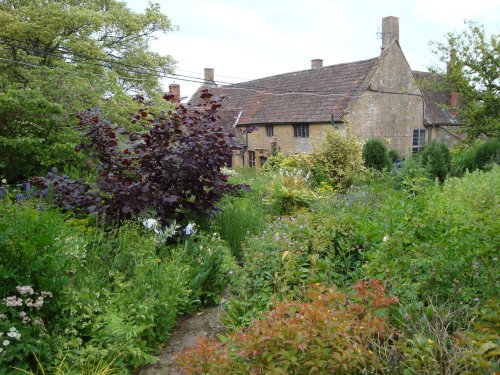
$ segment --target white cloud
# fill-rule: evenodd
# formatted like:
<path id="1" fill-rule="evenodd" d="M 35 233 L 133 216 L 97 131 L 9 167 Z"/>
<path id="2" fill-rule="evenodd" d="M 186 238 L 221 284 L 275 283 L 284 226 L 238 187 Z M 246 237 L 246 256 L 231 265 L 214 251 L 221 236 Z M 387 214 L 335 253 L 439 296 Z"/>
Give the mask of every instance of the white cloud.
<path id="1" fill-rule="evenodd" d="M 415 16 L 431 20 L 437 23 L 446 25 L 448 27 L 453 28 L 460 27 L 464 20 L 490 18 L 490 14 L 498 20 L 500 12 L 500 2 L 497 0 L 446 0 L 436 1 L 438 0 L 415 0 L 413 9 Z"/>
<path id="2" fill-rule="evenodd" d="M 231 76 L 252 79 L 309 68 L 311 59 L 322 58 L 325 65 L 329 65 L 375 57 L 380 51 L 380 41 L 376 35 L 382 17 L 392 15 L 400 18 L 400 39 L 403 50 L 412 68 L 421 70 L 435 62 L 427 44 L 431 40 L 443 40 L 446 32 L 462 28 L 463 19 L 476 19 L 486 24 L 487 30 L 496 31 L 500 22 L 500 2 L 496 0 L 377 0 L 256 0 L 252 1 L 242 0 L 159 0 L 163 10 L 180 29 L 153 42 L 153 48 L 160 53 L 172 55 L 178 62 L 178 73 L 202 78 L 204 67 L 214 68 L 216 80 L 228 82 L 242 81 Z M 179 80 L 183 94 L 192 94 L 200 84 Z M 125 0 L 134 10 L 141 11 L 145 5 L 144 0 Z"/>

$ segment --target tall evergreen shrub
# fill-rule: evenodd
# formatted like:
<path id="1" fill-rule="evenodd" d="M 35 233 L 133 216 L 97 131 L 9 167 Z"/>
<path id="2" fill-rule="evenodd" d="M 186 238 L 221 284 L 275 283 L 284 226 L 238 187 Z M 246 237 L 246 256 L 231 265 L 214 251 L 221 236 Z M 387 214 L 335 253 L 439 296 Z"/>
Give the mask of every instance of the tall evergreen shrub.
<path id="1" fill-rule="evenodd" d="M 364 165 L 368 168 L 373 168 L 381 171 L 390 165 L 389 153 L 387 148 L 383 141 L 379 139 L 369 139 L 365 144 L 363 148 L 363 155 Z"/>
<path id="2" fill-rule="evenodd" d="M 422 164 L 426 169 L 432 178 L 438 178 L 441 183 L 445 180 L 448 173 L 450 169 L 451 161 L 451 155 L 449 150 L 447 146 L 442 142 L 437 142 L 435 139 L 426 146 L 422 152 L 421 156 Z"/>

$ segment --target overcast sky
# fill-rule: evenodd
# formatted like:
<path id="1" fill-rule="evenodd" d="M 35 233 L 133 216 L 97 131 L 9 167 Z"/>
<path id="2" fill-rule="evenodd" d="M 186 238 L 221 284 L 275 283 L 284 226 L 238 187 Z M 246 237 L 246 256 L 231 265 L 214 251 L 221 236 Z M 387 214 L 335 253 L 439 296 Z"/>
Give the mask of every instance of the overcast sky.
<path id="1" fill-rule="evenodd" d="M 445 41 L 445 33 L 464 29 L 463 20 L 475 20 L 485 25 L 487 31 L 498 33 L 500 29 L 500 0 L 495 0 L 165 0 L 159 0 L 162 10 L 179 29 L 152 42 L 153 51 L 172 56 L 177 62 L 176 73 L 201 79 L 205 67 L 214 68 L 216 81 L 233 83 L 311 68 L 310 59 L 322 58 L 325 66 L 366 59 L 377 56 L 380 52 L 381 41 L 379 37 L 382 16 L 399 16 L 400 30 L 400 44 L 409 63 L 414 70 L 425 70 L 431 65 L 439 64 L 429 45 L 429 41 Z M 174 81 L 181 84 L 181 96 L 191 96 L 199 85 L 179 79 L 165 81 L 166 86 Z M 133 11 L 142 11 L 147 6 L 147 0 L 124 0 Z"/>

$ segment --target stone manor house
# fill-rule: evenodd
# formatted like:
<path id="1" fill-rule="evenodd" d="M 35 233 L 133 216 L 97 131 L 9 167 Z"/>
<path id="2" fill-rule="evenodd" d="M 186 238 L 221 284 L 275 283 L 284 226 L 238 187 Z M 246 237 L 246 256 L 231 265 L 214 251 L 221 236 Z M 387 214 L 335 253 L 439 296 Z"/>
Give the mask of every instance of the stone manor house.
<path id="1" fill-rule="evenodd" d="M 270 146 L 273 142 L 282 153 L 311 152 L 313 145 L 320 140 L 325 129 L 335 126 L 342 130 L 348 123 L 356 136 L 362 139 L 378 138 L 390 140 L 390 147 L 402 155 L 418 151 L 432 139 L 441 139 L 450 144 L 459 139 L 456 131 L 458 122 L 449 108 L 456 106 L 456 93 L 434 92 L 421 83 L 425 80 L 432 80 L 440 78 L 428 72 L 412 71 L 402 51 L 399 41 L 399 21 L 397 17 L 390 16 L 382 19 L 382 43 L 380 55 L 366 60 L 327 66 L 319 59 L 311 60 L 311 69 L 283 74 L 226 86 L 216 86 L 214 79 L 214 69 L 205 68 L 205 82 L 187 103 L 193 107 L 203 104 L 199 97 L 201 90 L 207 88 L 211 94 L 227 96 L 220 120 L 225 126 L 243 129 L 254 126 L 257 130 L 241 137 L 241 149 L 235 150 L 230 166 L 248 166 L 260 168 L 270 154 Z M 180 96 L 179 85 L 173 84 L 170 89 L 175 95 Z"/>

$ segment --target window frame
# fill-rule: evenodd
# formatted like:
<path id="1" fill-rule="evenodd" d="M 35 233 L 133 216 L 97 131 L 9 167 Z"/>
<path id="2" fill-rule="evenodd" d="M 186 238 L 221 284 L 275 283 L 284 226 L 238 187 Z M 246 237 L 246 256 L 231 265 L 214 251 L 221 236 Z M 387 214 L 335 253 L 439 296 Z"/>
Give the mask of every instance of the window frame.
<path id="1" fill-rule="evenodd" d="M 265 125 L 265 131 L 266 137 L 273 137 L 274 135 L 274 131 L 273 124 L 269 124 Z"/>
<path id="2" fill-rule="evenodd" d="M 251 167 L 255 168 L 256 166 L 256 152 L 254 151 L 248 151 L 248 163 L 249 167 Z"/>
<path id="3" fill-rule="evenodd" d="M 309 123 L 295 123 L 297 124 L 293 124 L 294 138 L 309 138 Z"/>
<path id="4" fill-rule="evenodd" d="M 420 129 L 413 129 L 412 138 L 412 152 L 415 153 L 419 153 L 425 145 L 426 143 L 426 129 L 418 128 Z"/>

